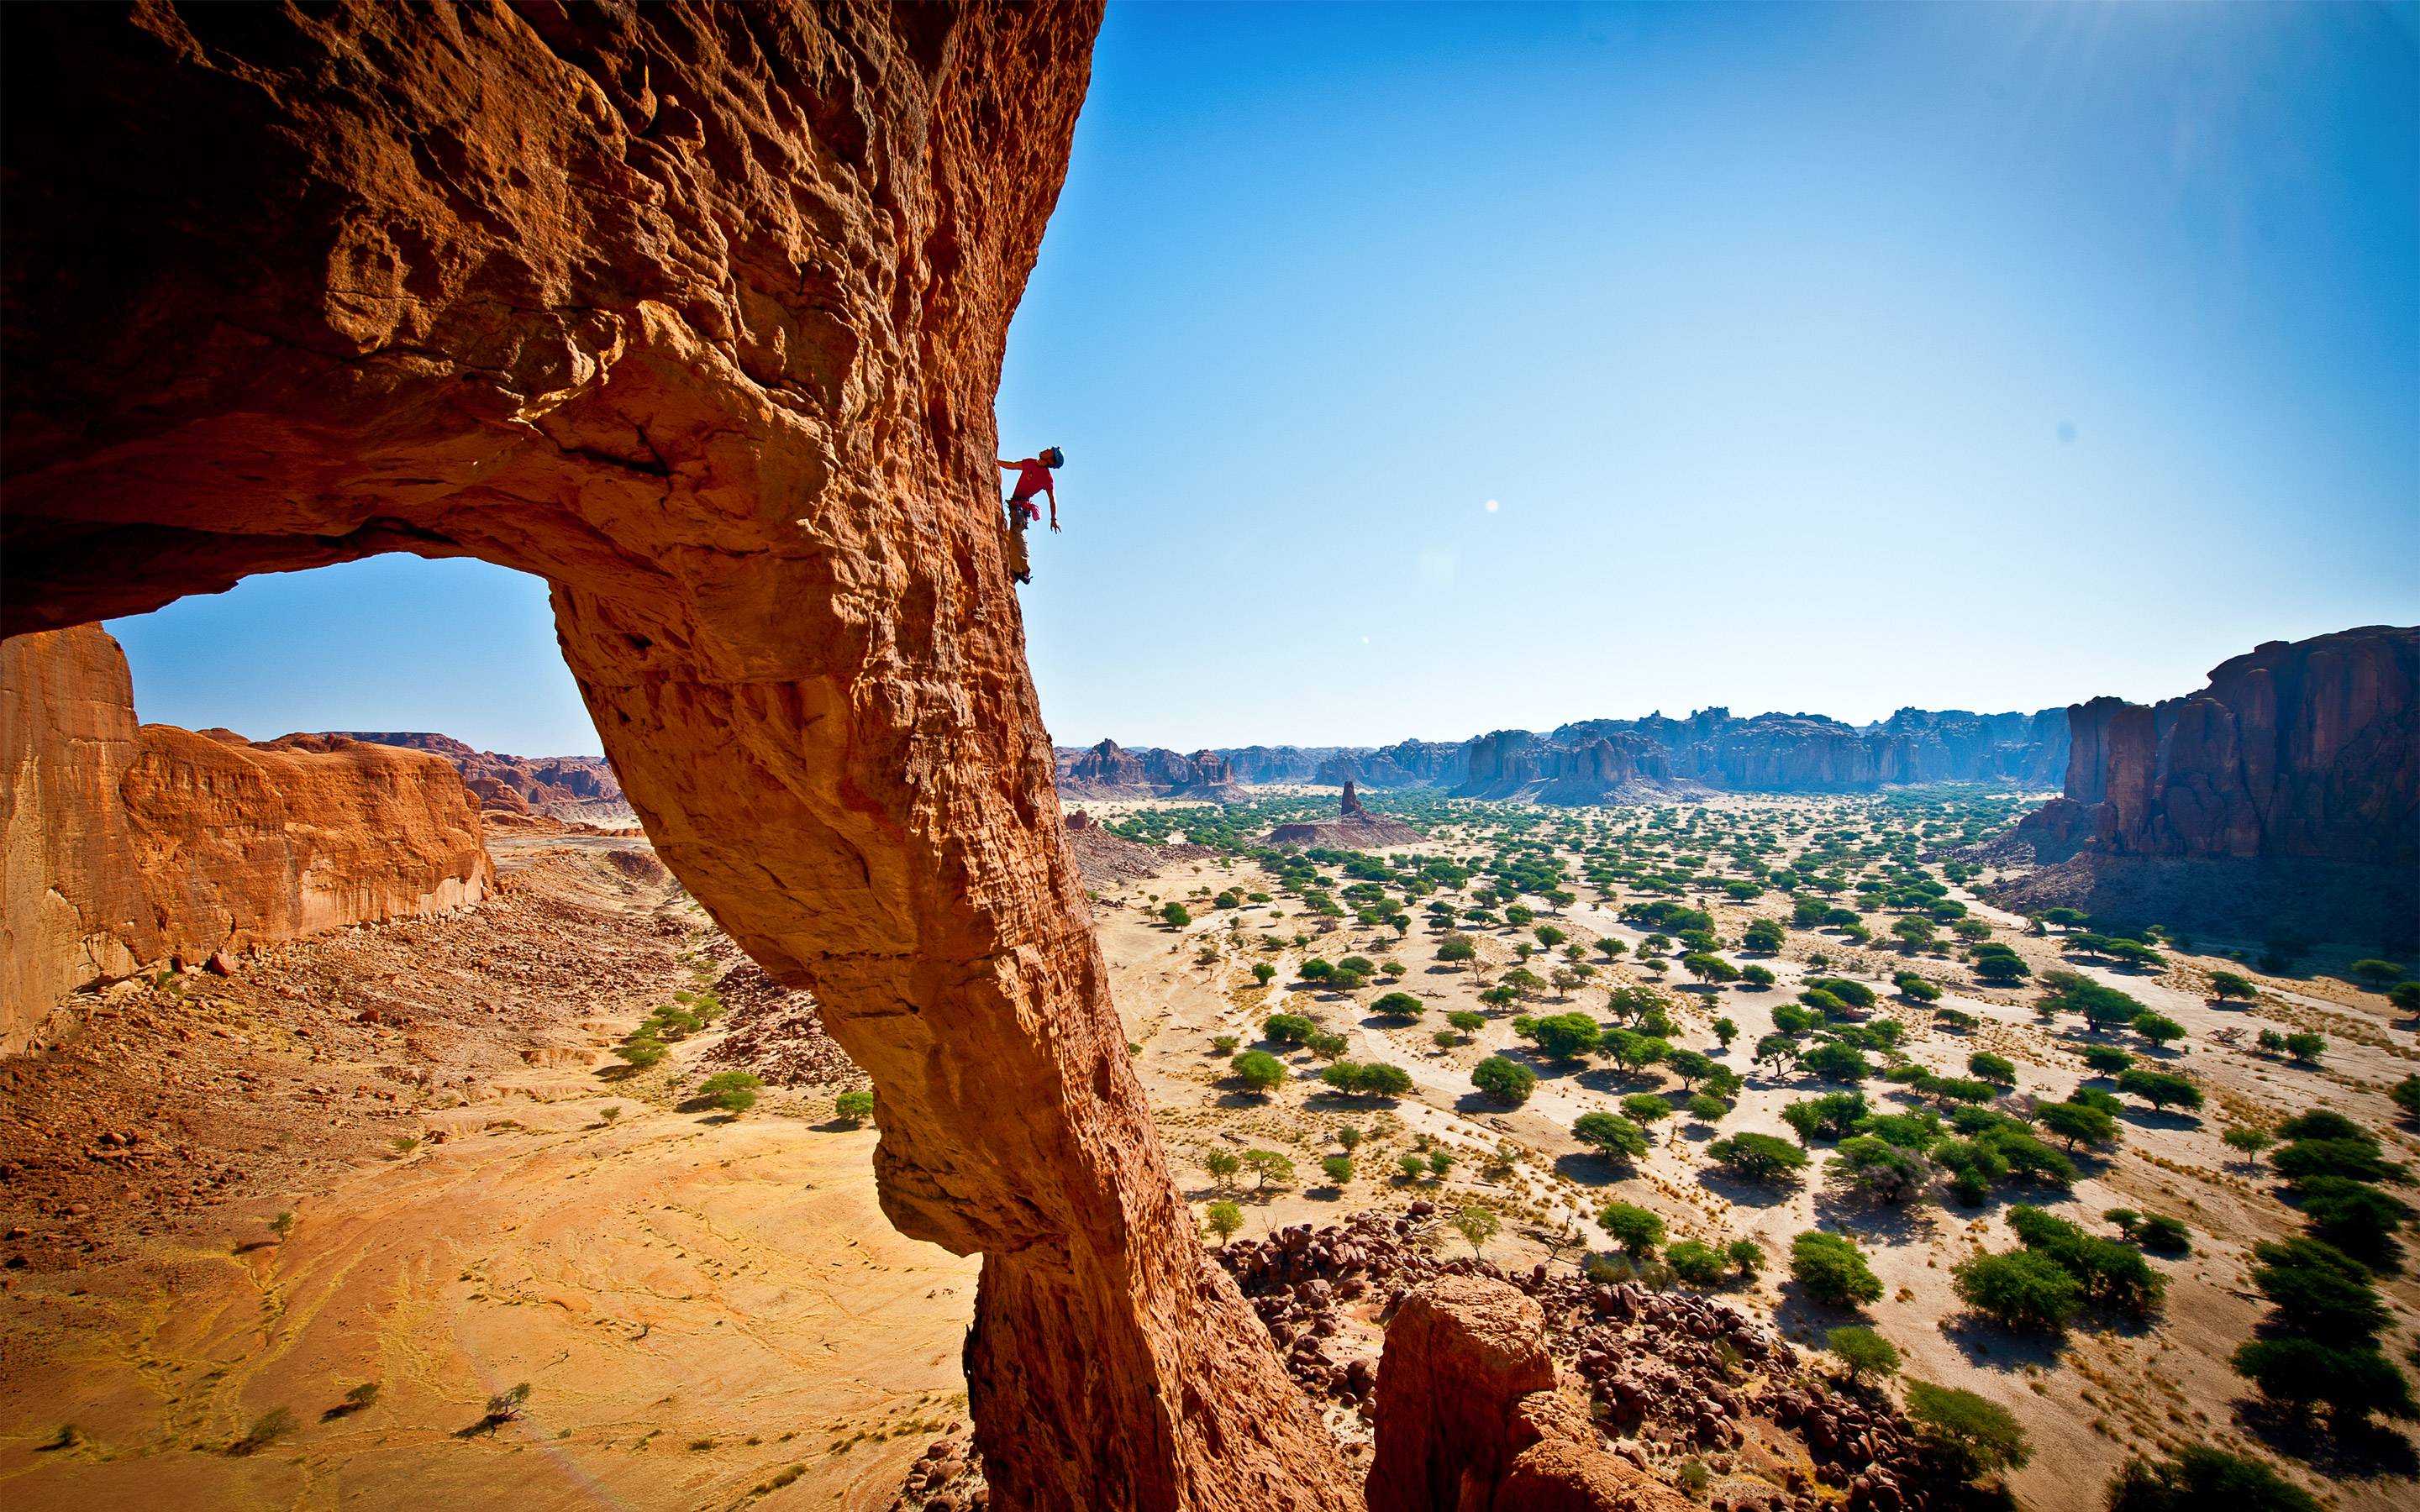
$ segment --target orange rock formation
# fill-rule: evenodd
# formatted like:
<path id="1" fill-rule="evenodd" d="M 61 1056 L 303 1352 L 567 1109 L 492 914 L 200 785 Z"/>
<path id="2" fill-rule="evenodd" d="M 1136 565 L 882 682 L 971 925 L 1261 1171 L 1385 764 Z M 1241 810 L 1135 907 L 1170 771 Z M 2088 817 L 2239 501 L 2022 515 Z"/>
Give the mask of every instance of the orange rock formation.
<path id="1" fill-rule="evenodd" d="M 1477 1276 L 1447 1276 L 1428 1284 L 1402 1302 L 1388 1330 L 1376 1384 L 1375 1453 L 1367 1486 L 1369 1512 L 1687 1512 L 1690 1501 L 1599 1447 L 1600 1437 L 1583 1407 L 1559 1395 L 1541 1304 L 1504 1282 Z"/>
<path id="2" fill-rule="evenodd" d="M 992 410 L 1005 333 L 1061 182 L 1101 8 L 1094 1 L 977 9 L 871 4 L 233 8 L 150 0 L 130 8 L 38 8 L 9 28 L 10 117 L 76 128 L 8 132 L 5 322 L 7 634 L 141 611 L 243 576 L 396 551 L 482 557 L 549 579 L 563 647 L 628 796 L 663 858 L 771 976 L 816 992 L 830 1030 L 877 1084 L 881 1200 L 902 1229 L 986 1260 L 966 1359 L 979 1440 L 1001 1505 L 1100 1508 L 1355 1506 L 1353 1478 L 1229 1280 L 1205 1261 L 1133 1075 L 1063 830 L 997 517 Z"/>
<path id="3" fill-rule="evenodd" d="M 475 903 L 494 881 L 474 803 L 453 767 L 436 756 L 340 741 L 314 749 L 246 743 L 233 733 L 136 724 L 128 667 L 116 640 L 95 626 L 16 637 L 0 645 L 0 823 L 7 836 L 6 904 L 0 911 L 0 949 L 8 963 L 0 1011 L 0 1048 L 20 1049 L 61 993 L 176 957 L 193 963 L 355 922 L 427 914 Z"/>

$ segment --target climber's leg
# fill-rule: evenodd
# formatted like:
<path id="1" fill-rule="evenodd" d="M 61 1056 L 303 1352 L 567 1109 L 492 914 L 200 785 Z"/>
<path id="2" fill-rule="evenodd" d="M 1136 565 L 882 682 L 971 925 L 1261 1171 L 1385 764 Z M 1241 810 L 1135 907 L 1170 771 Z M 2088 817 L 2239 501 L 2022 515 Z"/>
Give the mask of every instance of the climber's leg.
<path id="1" fill-rule="evenodd" d="M 1031 583 L 1031 578 L 1026 532 L 1029 521 L 1021 505 L 1012 501 L 1007 512 L 1009 566 L 1014 579 L 1020 583 Z"/>

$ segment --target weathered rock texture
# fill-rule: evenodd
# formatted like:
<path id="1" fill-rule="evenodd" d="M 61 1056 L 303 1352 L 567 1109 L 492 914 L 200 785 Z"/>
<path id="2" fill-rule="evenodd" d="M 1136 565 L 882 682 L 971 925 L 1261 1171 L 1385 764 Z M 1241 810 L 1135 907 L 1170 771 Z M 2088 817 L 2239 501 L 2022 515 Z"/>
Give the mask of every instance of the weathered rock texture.
<path id="1" fill-rule="evenodd" d="M 16 637 L 0 645 L 0 822 L 8 836 L 7 896 L 0 925 L 8 997 L 0 1006 L 0 1050 L 21 1048 L 62 993 L 177 957 L 192 963 L 354 923 L 428 915 L 478 902 L 494 879 L 473 798 L 452 767 L 433 756 L 317 736 L 256 746 L 230 733 L 136 724 L 128 666 L 116 640 L 95 626 Z"/>
<path id="2" fill-rule="evenodd" d="M 1264 845 L 1356 850 L 1377 850 L 1422 842 L 1426 837 L 1410 825 L 1390 817 L 1371 814 L 1360 803 L 1353 780 L 1345 780 L 1341 797 L 1339 814 L 1335 819 L 1276 825 L 1260 841 Z"/>
<path id="3" fill-rule="evenodd" d="M 1585 1410 L 1559 1396 L 1540 1303 L 1502 1281 L 1469 1275 L 1444 1277 L 1422 1286 L 1401 1304 L 1389 1323 L 1376 1381 L 1375 1452 L 1367 1485 L 1370 1512 L 1662 1512 L 1693 1504 L 1605 1449 Z"/>
<path id="4" fill-rule="evenodd" d="M 440 733 L 417 732 L 341 732 L 345 739 L 427 751 L 442 757 L 455 766 L 485 810 L 597 824 L 628 823 L 629 810 L 619 782 L 609 763 L 592 756 L 526 757 L 477 750 L 464 742 Z"/>
<path id="5" fill-rule="evenodd" d="M 1205 750 L 1185 755 L 1154 747 L 1129 750 L 1106 738 L 1096 746 L 1078 751 L 1055 750 L 1059 789 L 1063 796 L 1095 798 L 1181 796 L 1219 799 L 1239 796 L 1233 769 L 1218 754 Z"/>
<path id="6" fill-rule="evenodd" d="M 2064 795 L 2028 817 L 2023 826 L 2055 842 L 2086 843 L 2116 856 L 2317 859 L 2402 867 L 2420 865 L 2420 629 L 2369 626 L 2295 642 L 2269 642 L 2213 670 L 2204 690 L 2151 707 L 2102 697 L 2069 709 L 2072 743 Z"/>
<path id="7" fill-rule="evenodd" d="M 1206 1264 L 1132 1072 L 1063 829 L 998 518 L 992 409 L 1005 334 L 1061 182 L 1100 10 L 1093 1 L 977 9 L 866 3 L 242 8 L 149 1 L 131 8 L 23 8 L 8 18 L 4 147 L 11 198 L 1 286 L 9 635 L 143 610 L 243 577 L 398 550 L 486 558 L 550 579 L 561 642 L 626 792 L 665 862 L 774 980 L 814 991 L 827 1028 L 877 1084 L 881 1200 L 905 1231 L 985 1259 L 966 1359 L 980 1449 L 1004 1506 L 1350 1506 L 1352 1477 L 1228 1279 Z"/>

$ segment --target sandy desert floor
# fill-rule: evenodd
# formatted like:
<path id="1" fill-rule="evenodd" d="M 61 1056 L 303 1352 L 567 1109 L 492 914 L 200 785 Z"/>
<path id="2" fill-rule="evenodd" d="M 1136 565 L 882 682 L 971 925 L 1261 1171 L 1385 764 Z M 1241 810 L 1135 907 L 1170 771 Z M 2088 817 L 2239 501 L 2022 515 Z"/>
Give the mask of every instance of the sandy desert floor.
<path id="1" fill-rule="evenodd" d="M 231 978 L 123 984 L 97 1000 L 74 1046 L 1 1073 L 0 1496 L 18 1506 L 890 1506 L 913 1459 L 965 1417 L 958 1356 L 976 1265 L 897 1236 L 874 1203 L 870 1132 L 831 1119 L 831 1076 L 775 1088 L 736 1119 L 691 1096 L 733 1019 L 680 1043 L 661 1067 L 623 1077 L 610 1046 L 656 1006 L 718 980 L 737 958 L 636 841 L 500 841 L 507 891 L 462 917 L 360 930 L 270 953 Z M 1542 1059 L 1478 994 L 1512 965 L 1526 929 L 1479 927 L 1480 970 L 1437 962 L 1438 932 L 1318 920 L 1249 858 L 1211 857 L 1098 892 L 1094 909 L 1140 1072 L 1187 1196 L 1241 1202 L 1247 1237 L 1359 1212 L 1484 1204 L 1504 1220 L 1489 1260 L 1567 1267 L 1607 1243 L 1593 1216 L 1615 1197 L 1663 1214 L 1673 1239 L 1756 1240 L 1776 1258 L 1813 1226 L 1858 1237 L 1886 1288 L 1865 1316 L 1920 1378 L 1974 1390 L 2018 1414 L 2036 1452 L 2010 1487 L 2030 1507 L 2089 1508 L 2124 1458 L 2205 1442 L 2258 1449 L 2346 1509 L 2411 1505 L 2409 1466 L 2262 1433 L 2226 1357 L 2264 1311 L 2246 1276 L 2251 1242 L 2298 1231 L 2273 1177 L 2247 1170 L 2218 1134 L 2327 1103 L 2381 1132 L 2394 1157 L 2420 1152 L 2383 1094 L 2420 1057 L 2384 999 L 2330 978 L 2262 979 L 2258 1000 L 2222 1006 L 2206 997 L 2206 971 L 2234 963 L 2174 952 L 2157 974 L 2082 962 L 1956 889 L 2037 970 L 2071 968 L 2125 990 L 2190 1031 L 2172 1053 L 2210 1094 L 2198 1117 L 2128 1104 L 2118 1149 L 2078 1155 L 2083 1178 L 2054 1210 L 2093 1227 L 2117 1206 L 2182 1217 L 2195 1232 L 2155 1323 L 2078 1326 L 2052 1341 L 2009 1334 L 1963 1312 L 1949 1269 L 1978 1247 L 2011 1248 L 2001 1191 L 1983 1206 L 1873 1206 L 1820 1179 L 1776 1192 L 1726 1180 L 1703 1154 L 1721 1133 L 1789 1133 L 1779 1110 L 1821 1088 L 1751 1066 L 1748 1051 L 1809 974 L 1869 981 L 1911 1031 L 1904 1055 L 1947 1074 L 1984 1049 L 2017 1063 L 2020 1091 L 2063 1099 L 2086 1077 L 2077 1026 L 2036 1020 L 2033 991 L 1976 987 L 1952 952 L 1916 956 L 1796 928 L 1777 953 L 1722 952 L 1774 971 L 1770 989 L 1685 987 L 1637 964 L 1644 935 L 1589 888 L 1551 920 L 1603 969 L 1563 1003 L 1547 995 L 1527 1011 L 1592 1011 L 1608 985 L 1652 984 L 1671 1001 L 1677 1038 L 1745 1076 L 1718 1127 L 1675 1117 L 1634 1165 L 1611 1165 L 1571 1137 L 1575 1119 L 1676 1081 Z M 1348 1057 L 1403 1066 L 1415 1088 L 1402 1099 L 1343 1098 L 1318 1082 L 1319 1057 L 1289 1052 L 1290 1081 L 1264 1098 L 1236 1086 L 1218 1037 L 1252 1046 L 1275 1011 L 1306 1013 L 1346 1038 Z M 1813 831 L 1872 821 L 1870 799 L 1722 799 L 1699 807 L 1704 827 Z M 1778 1266 L 1719 1293 L 1810 1346 L 1851 1316 L 1807 1302 Z M 1472 1090 L 1470 1067 L 1490 1053 L 1524 1059 L 1542 1078 L 1524 1106 L 1501 1108 Z M 1292 1180 L 1223 1190 L 1202 1158 L 1253 1148 L 1287 1154 Z M 1404 969 L 1347 995 L 1301 980 L 1303 963 L 1360 953 Z M 1915 967 L 1942 983 L 1971 1033 L 1888 997 L 1892 972 Z M 2331 1046 L 2316 1070 L 2254 1053 L 2258 1027 L 2321 1028 Z M 1480 858 L 1501 841 L 1502 810 L 1468 809 L 1433 849 Z M 1538 821 L 1510 819 L 1579 867 L 1599 814 Z M 1789 907 L 1776 893 L 1736 904 L 1713 898 L 1723 939 Z M 2393 1276 L 2393 1356 L 2409 1350 L 2420 1288 Z M 1345 1123 L 1367 1135 L 1342 1187 L 1319 1174 Z M 1457 1158 L 1445 1178 L 1399 1176 L 1399 1155 L 1442 1149 Z M 1448 1047 L 1434 1041 L 1448 1010 L 1483 1011 L 1484 1026 Z M 1369 1013 L 1383 992 L 1411 991 L 1429 1010 L 1417 1021 Z M 1173 930 L 1157 917 L 1168 899 L 1190 900 L 1196 919 Z M 1264 904 L 1206 906 L 1227 888 L 1271 893 Z M 1337 1348 L 1374 1353 L 1378 1331 L 1362 1322 Z M 1865 1088 L 1879 1109 L 1912 1099 L 1880 1080 Z M 1328 1409 L 1347 1440 L 1367 1438 L 1357 1413 Z M 496 1421 L 490 1401 L 526 1383 L 526 1399 Z M 1464 1254 L 1464 1242 L 1432 1222 L 1427 1242 Z M 1711 1031 L 1719 1015 L 1741 1029 L 1728 1053 Z M 1149 806 L 1091 805 L 1110 819 Z"/>
<path id="2" fill-rule="evenodd" d="M 609 864 L 644 846 L 542 844 L 500 854 L 509 891 L 464 918 L 369 929 L 283 950 L 228 981 L 198 978 L 183 993 L 126 992 L 65 1065 L 19 1068 L 12 1092 L 43 1082 L 47 1096 L 9 1099 L 8 1250 L 20 1259 L 0 1297 L 0 1500 L 14 1507 L 706 1506 L 888 1507 L 916 1453 L 966 1415 L 958 1357 L 976 1265 L 898 1235 L 877 1211 L 870 1171 L 873 1129 L 833 1126 L 828 1091 L 772 1092 L 742 1118 L 681 1105 L 708 1034 L 643 1078 L 600 1080 L 607 1046 L 649 1009 L 712 972 L 694 951 L 715 933 L 655 867 Z M 160 1196 L 174 1172 L 240 1167 L 208 1201 Z M 46 1168 L 46 1152 L 108 1171 L 106 1185 L 67 1181 Z M 131 1159 L 88 1159 L 99 1134 L 132 1133 Z M 528 1385 L 512 1419 L 489 1423 L 489 1399 Z M 401 1028 L 356 1023 L 363 1009 L 408 1020 Z M 376 1399 L 353 1409 L 347 1394 L 367 1383 Z"/>

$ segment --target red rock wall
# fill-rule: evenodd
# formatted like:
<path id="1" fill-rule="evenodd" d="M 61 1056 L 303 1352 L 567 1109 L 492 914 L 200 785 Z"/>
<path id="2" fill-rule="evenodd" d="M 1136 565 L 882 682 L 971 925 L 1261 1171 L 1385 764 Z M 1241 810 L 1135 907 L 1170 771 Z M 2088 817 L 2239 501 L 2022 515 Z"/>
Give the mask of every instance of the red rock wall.
<path id="1" fill-rule="evenodd" d="M 2420 862 L 2420 629 L 2371 626 L 2289 643 L 2273 641 L 2219 666 L 2202 691 L 2152 707 L 2104 697 L 2070 708 L 2071 757 L 2064 797 L 2027 817 L 2025 827 L 2067 843 L 2088 842 L 2109 854 L 2156 856 L 2322 859 L 2409 868 Z"/>
<path id="2" fill-rule="evenodd" d="M 494 881 L 473 802 L 453 767 L 435 756 L 340 741 L 323 751 L 252 745 L 233 736 L 136 724 L 128 667 L 116 640 L 94 626 L 13 638 L 0 646 L 0 705 L 7 713 L 0 801 L 8 838 L 5 926 L 8 1001 L 0 1006 L 0 1048 L 22 1048 L 61 993 L 176 957 L 192 962 L 360 922 L 442 911 L 475 903 Z"/>
<path id="3" fill-rule="evenodd" d="M 133 831 L 118 789 L 141 754 L 129 669 L 114 640 L 94 626 L 0 641 L 0 836 L 5 836 L 4 898 L 0 898 L 0 1055 L 23 1049 L 59 995 L 98 979 L 121 977 L 167 953 L 164 940 L 139 883 Z"/>
<path id="4" fill-rule="evenodd" d="M 137 611 L 246 576 L 393 551 L 476 556 L 548 578 L 562 645 L 616 772 L 663 860 L 774 979 L 815 992 L 830 1031 L 877 1085 L 881 1201 L 905 1231 L 985 1259 L 967 1359 L 977 1436 L 1003 1507 L 1350 1507 L 1353 1477 L 1230 1281 L 1206 1263 L 1133 1072 L 1061 821 L 999 519 L 992 413 L 1005 335 L 1063 177 L 1101 9 L 1095 2 L 972 8 L 880 3 L 234 7 L 148 0 L 131 8 L 29 8 L 11 19 L 1 139 L 13 200 L 0 271 L 10 594 L 0 609 L 4 634 Z"/>

